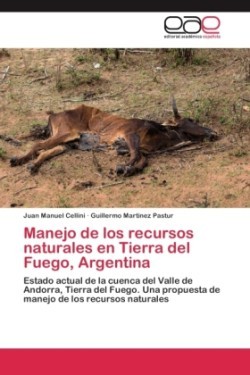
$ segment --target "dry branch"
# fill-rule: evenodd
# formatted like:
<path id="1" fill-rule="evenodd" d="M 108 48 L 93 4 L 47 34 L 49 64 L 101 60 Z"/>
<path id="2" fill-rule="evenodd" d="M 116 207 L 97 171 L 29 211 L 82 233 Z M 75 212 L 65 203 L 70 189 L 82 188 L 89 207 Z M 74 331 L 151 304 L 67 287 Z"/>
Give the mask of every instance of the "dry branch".
<path id="1" fill-rule="evenodd" d="M 8 73 L 10 67 L 8 66 L 9 67 L 5 68 L 3 72 L 1 73 L 3 73 L 0 81 L 2 83 L 3 82 L 5 78 Z"/>
<path id="2" fill-rule="evenodd" d="M 34 189 L 37 187 L 37 183 L 36 185 L 29 187 L 23 188 L 13 193 L 15 194 L 13 195 L 17 195 L 24 191 Z"/>
<path id="3" fill-rule="evenodd" d="M 161 154 L 166 152 L 170 152 L 173 151 L 178 150 L 189 145 L 193 144 L 193 142 L 191 141 L 185 141 L 187 142 L 183 142 L 176 144 L 178 145 L 172 146 L 170 147 L 165 149 L 153 152 L 150 154 Z"/>
<path id="4" fill-rule="evenodd" d="M 221 152 L 231 149 L 231 145 L 227 146 L 224 146 L 211 150 L 212 149 L 208 150 L 204 150 L 203 153 L 206 154 L 211 154 L 219 152 Z"/>
<path id="5" fill-rule="evenodd" d="M 0 74 L 6 74 L 10 76 L 21 76 L 24 74 L 11 73 L 8 71 L 9 72 L 1 71 L 0 70 Z"/>
<path id="6" fill-rule="evenodd" d="M 93 164 L 96 169 L 99 175 L 100 173 L 102 176 L 102 167 L 99 162 L 93 150 L 92 151 L 92 158 Z"/>
<path id="7" fill-rule="evenodd" d="M 142 50 L 138 49 L 140 50 L 128 49 L 123 49 L 125 50 L 121 49 L 123 50 L 118 50 L 122 52 L 123 51 L 125 52 L 126 50 L 126 54 L 128 51 L 128 53 L 145 54 L 154 54 L 154 51 L 146 50 Z"/>
<path id="8" fill-rule="evenodd" d="M 21 141 L 18 140 L 10 136 L 7 136 L 0 134 L 0 139 L 4 140 L 4 141 L 8 142 L 13 145 L 15 146 L 19 146 L 21 145 Z"/>
<path id="9" fill-rule="evenodd" d="M 178 149 L 180 150 L 175 150 L 178 152 L 184 152 L 189 151 L 198 150 L 202 148 L 202 146 L 193 146 L 193 147 Z"/>
<path id="10" fill-rule="evenodd" d="M 250 99 L 248 98 L 240 97 L 241 100 L 248 102 L 250 102 Z"/>
<path id="11" fill-rule="evenodd" d="M 18 175 L 23 174 L 23 170 L 20 171 L 14 174 L 12 174 L 12 177 L 14 177 Z"/>
<path id="12" fill-rule="evenodd" d="M 88 100 L 83 97 L 81 98 L 71 98 L 63 99 L 62 102 L 82 102 Z"/>
<path id="13" fill-rule="evenodd" d="M 29 84 L 39 81 L 42 81 L 47 79 L 51 77 L 50 75 L 46 75 L 46 76 L 39 77 L 29 82 Z"/>
<path id="14" fill-rule="evenodd" d="M 125 181 L 120 181 L 118 182 L 112 183 L 99 186 L 92 188 L 93 189 L 101 189 L 114 186 L 117 185 L 119 185 L 125 183 Z"/>

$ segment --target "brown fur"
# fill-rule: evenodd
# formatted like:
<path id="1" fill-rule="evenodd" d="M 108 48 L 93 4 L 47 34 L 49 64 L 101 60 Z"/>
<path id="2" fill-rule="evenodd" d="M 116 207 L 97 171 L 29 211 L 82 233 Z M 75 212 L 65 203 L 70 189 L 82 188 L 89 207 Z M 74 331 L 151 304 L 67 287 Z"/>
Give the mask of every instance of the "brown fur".
<path id="1" fill-rule="evenodd" d="M 174 126 L 164 125 L 152 121 L 139 119 L 126 119 L 100 110 L 86 105 L 82 105 L 72 110 L 67 110 L 56 114 L 52 112 L 49 116 L 48 126 L 50 135 L 48 139 L 37 142 L 28 153 L 21 157 L 15 157 L 11 159 L 11 166 L 21 165 L 31 160 L 33 161 L 28 167 L 32 173 L 36 172 L 44 161 L 67 150 L 67 143 L 74 141 L 79 140 L 82 133 L 91 133 L 99 135 L 100 143 L 112 144 L 118 139 L 122 139 L 126 142 L 130 154 L 130 158 L 127 164 L 122 166 L 117 166 L 117 172 L 126 176 L 134 174 L 142 170 L 147 164 L 147 160 L 144 151 L 147 153 L 172 146 L 185 140 L 189 140 L 200 141 L 206 138 L 212 139 L 216 138 L 216 133 L 211 130 L 200 125 L 191 119 L 181 119 L 176 107 L 173 107 L 175 117 L 178 123 Z"/>

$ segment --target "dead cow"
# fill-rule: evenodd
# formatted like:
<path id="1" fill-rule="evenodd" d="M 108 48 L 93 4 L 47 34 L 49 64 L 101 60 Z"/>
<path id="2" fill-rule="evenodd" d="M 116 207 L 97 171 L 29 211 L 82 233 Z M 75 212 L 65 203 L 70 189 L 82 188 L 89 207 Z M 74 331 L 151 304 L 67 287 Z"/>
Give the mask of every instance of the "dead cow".
<path id="1" fill-rule="evenodd" d="M 48 124 L 44 132 L 49 135 L 47 139 L 35 143 L 31 150 L 21 157 L 13 157 L 10 162 L 12 167 L 24 164 L 32 160 L 28 167 L 31 173 L 35 173 L 44 161 L 65 151 L 73 144 L 75 148 L 78 143 L 81 150 L 81 139 L 87 135 L 94 135 L 94 144 L 111 145 L 118 141 L 123 141 L 127 146 L 130 156 L 129 160 L 126 164 L 116 166 L 116 172 L 125 176 L 129 176 L 143 170 L 147 163 L 147 159 L 146 154 L 170 147 L 184 141 L 203 141 L 204 139 L 213 140 L 217 138 L 217 134 L 212 130 L 199 124 L 195 121 L 189 118 L 183 118 L 179 115 L 174 99 L 173 102 L 173 108 L 176 125 L 164 125 L 153 121 L 135 118 L 127 119 L 114 115 L 86 105 L 82 105 L 72 110 L 68 110 L 58 113 L 50 113 Z"/>

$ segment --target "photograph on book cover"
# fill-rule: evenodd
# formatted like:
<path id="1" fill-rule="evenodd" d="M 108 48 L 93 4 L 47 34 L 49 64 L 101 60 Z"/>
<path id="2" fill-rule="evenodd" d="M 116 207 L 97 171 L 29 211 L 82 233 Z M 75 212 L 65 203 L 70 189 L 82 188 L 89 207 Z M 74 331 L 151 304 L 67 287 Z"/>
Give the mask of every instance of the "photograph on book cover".
<path id="1" fill-rule="evenodd" d="M 49 207 L 53 208 L 82 207 L 250 207 L 249 167 L 250 107 L 249 87 L 250 77 L 250 49 L 237 49 L 161 48 L 156 49 L 124 48 L 52 49 L 15 49 L 1 48 L 0 54 L 1 89 L 0 140 L 1 189 L 0 207 Z"/>
<path id="2" fill-rule="evenodd" d="M 1 236 L 0 269 L 0 290 L 2 309 L 0 348 L 250 348 L 249 303 L 249 262 L 250 150 L 250 46 L 246 37 L 249 33 L 246 14 L 232 19 L 238 28 L 231 29 L 232 15 L 191 14 L 107 14 L 103 17 L 91 14 L 56 15 L 56 28 L 52 27 L 50 15 L 46 15 L 46 29 L 43 15 L 23 15 L 19 35 L 5 34 L 8 22 L 0 15 L 0 35 L 5 35 L 0 46 L 0 203 Z"/>

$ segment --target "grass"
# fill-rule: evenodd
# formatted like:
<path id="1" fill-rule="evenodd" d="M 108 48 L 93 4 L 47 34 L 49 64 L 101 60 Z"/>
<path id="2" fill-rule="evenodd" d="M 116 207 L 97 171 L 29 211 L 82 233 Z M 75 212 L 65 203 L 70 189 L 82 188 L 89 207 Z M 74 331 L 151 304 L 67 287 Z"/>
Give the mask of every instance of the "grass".
<path id="1" fill-rule="evenodd" d="M 86 62 L 89 62 L 90 59 L 88 55 L 87 54 L 83 55 L 85 54 L 80 54 L 75 57 L 75 61 L 80 64 L 82 64 Z"/>
<path id="2" fill-rule="evenodd" d="M 7 154 L 6 150 L 4 150 L 1 146 L 0 148 L 0 159 L 5 160 L 7 156 Z"/>
<path id="3" fill-rule="evenodd" d="M 57 205 L 58 208 L 69 208 L 71 207 L 69 198 L 65 196 L 61 195 L 59 195 Z"/>
<path id="4" fill-rule="evenodd" d="M 79 69 L 73 66 L 69 66 L 66 71 L 62 71 L 61 65 L 57 67 L 56 80 L 56 87 L 58 91 L 66 90 L 78 87 L 79 86 L 87 84 L 88 85 L 92 85 L 99 81 L 101 79 L 100 72 L 98 71 Z"/>
<path id="5" fill-rule="evenodd" d="M 209 64 L 209 58 L 207 53 L 205 53 L 201 50 L 186 48 L 181 48 L 179 49 L 171 49 L 169 50 L 170 54 L 171 63 L 174 68 L 181 66 L 202 66 L 206 64 Z"/>
<path id="6" fill-rule="evenodd" d="M 4 48 L 1 48 L 0 51 L 0 58 L 5 57 L 10 57 L 11 56 L 8 50 Z"/>
<path id="7" fill-rule="evenodd" d="M 238 158 L 242 158 L 248 155 L 248 151 L 246 149 L 240 148 L 239 149 L 235 149 L 232 153 L 229 154 L 231 155 Z"/>
<path id="8" fill-rule="evenodd" d="M 206 97 L 202 98 L 202 97 L 197 100 L 193 102 L 190 103 L 190 107 L 193 108 L 193 113 L 192 111 L 193 116 L 197 121 L 201 122 L 205 122 L 217 113 L 218 107 L 219 107 L 219 103 L 217 97 L 216 99 L 211 97 Z"/>

